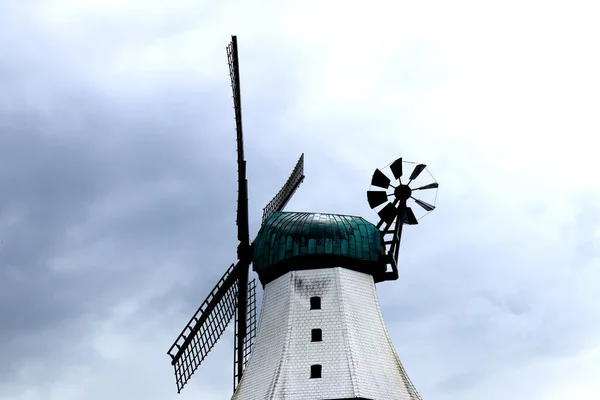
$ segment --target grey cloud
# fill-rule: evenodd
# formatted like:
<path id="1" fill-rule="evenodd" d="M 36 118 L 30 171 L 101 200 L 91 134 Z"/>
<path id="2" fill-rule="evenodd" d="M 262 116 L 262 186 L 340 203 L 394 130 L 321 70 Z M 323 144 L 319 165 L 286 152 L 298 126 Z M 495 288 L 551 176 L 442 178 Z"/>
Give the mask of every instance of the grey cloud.
<path id="1" fill-rule="evenodd" d="M 215 261 L 217 254 L 205 254 L 208 248 L 217 249 L 224 248 L 211 231 L 219 230 L 224 221 L 233 221 L 234 199 L 222 200 L 222 193 L 229 193 L 229 187 L 219 175 L 206 173 L 212 169 L 230 169 L 234 178 L 234 163 L 225 161 L 219 153 L 206 151 L 206 134 L 190 131 L 192 123 L 182 122 L 195 113 L 190 110 L 197 103 L 190 101 L 185 110 L 166 93 L 160 105 L 142 104 L 135 108 L 121 109 L 89 96 L 79 103 L 57 98 L 56 108 L 67 107 L 80 121 L 58 117 L 40 119 L 34 114 L 3 119 L 0 140 L 2 175 L 0 179 L 2 235 L 3 242 L 0 257 L 2 269 L 0 324 L 2 328 L 2 351 L 10 361 L 3 364 L 5 372 L 18 370 L 20 362 L 35 354 L 40 357 L 49 352 L 59 353 L 84 330 L 86 317 L 100 312 L 115 300 L 136 293 L 149 275 L 166 266 L 153 264 L 169 256 L 179 263 L 170 272 L 177 274 L 183 264 L 192 265 L 203 259 L 202 271 L 207 274 L 213 267 L 218 277 L 220 265 Z M 105 128 L 94 125 L 94 108 L 117 123 Z M 167 126 L 161 116 L 169 114 L 182 123 Z M 62 264 L 72 271 L 64 272 L 52 269 Z M 109 243 L 102 249 L 89 248 L 103 242 Z M 183 249 L 189 253 L 181 257 L 176 254 Z M 200 273 L 192 268 L 188 275 L 195 276 Z M 195 120 L 203 121 L 202 115 L 194 115 Z M 164 113 L 152 113 L 152 106 Z M 215 128 L 205 123 L 204 129 Z M 135 126 L 139 133 L 130 130 Z"/>

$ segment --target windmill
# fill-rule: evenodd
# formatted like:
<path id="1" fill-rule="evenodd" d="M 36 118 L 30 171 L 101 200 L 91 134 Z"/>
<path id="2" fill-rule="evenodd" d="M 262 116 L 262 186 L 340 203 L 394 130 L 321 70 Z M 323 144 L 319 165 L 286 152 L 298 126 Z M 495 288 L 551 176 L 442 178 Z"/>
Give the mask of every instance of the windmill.
<path id="1" fill-rule="evenodd" d="M 238 230 L 237 262 L 229 267 L 189 321 L 168 351 L 175 373 L 178 392 L 182 389 L 216 343 L 235 314 L 234 367 L 234 391 L 242 376 L 245 363 L 249 357 L 256 326 L 256 308 L 255 281 L 248 282 L 249 268 L 252 261 L 253 244 L 249 240 L 248 189 L 244 151 L 237 37 L 233 35 L 227 51 L 234 107 L 237 138 L 238 191 L 236 223 Z M 271 213 L 281 211 L 285 206 L 304 179 L 304 155 L 302 154 L 285 184 L 263 210 L 263 223 Z"/>
<path id="2" fill-rule="evenodd" d="M 396 183 L 378 168 L 372 176 L 371 185 L 377 188 L 367 191 L 367 199 L 372 209 L 378 210 L 380 221 L 375 225 L 358 216 L 282 211 L 304 178 L 302 155 L 285 184 L 264 209 L 261 226 L 254 240 L 249 240 L 246 164 L 244 160 L 237 41 L 234 35 L 227 49 L 236 120 L 238 167 L 238 200 L 237 215 L 238 237 L 237 262 L 231 265 L 190 320 L 168 352 L 174 367 L 178 392 L 182 389 L 218 340 L 231 320 L 235 318 L 234 363 L 234 400 L 278 399 L 309 400 L 318 399 L 421 400 L 393 347 L 381 315 L 375 283 L 398 279 L 398 257 L 403 225 L 416 225 L 419 219 L 413 208 L 413 203 L 426 214 L 435 209 L 435 196 L 430 203 L 415 197 L 414 193 L 437 195 L 438 184 L 423 164 L 408 163 L 399 158 L 388 166 Z M 256 323 L 256 285 L 254 280 L 247 282 L 251 263 L 264 289 L 259 329 Z M 405 164 L 416 164 L 407 179 L 402 176 Z"/>

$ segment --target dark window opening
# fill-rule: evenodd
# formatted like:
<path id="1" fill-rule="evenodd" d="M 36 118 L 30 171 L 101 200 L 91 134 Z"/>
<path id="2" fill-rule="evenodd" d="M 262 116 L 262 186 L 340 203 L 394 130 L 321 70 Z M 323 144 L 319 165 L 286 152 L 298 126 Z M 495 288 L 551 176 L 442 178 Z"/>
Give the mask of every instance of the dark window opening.
<path id="1" fill-rule="evenodd" d="M 314 342 L 318 342 L 322 341 L 322 330 L 320 329 L 312 329 L 311 332 L 311 341 Z"/>
<path id="2" fill-rule="evenodd" d="M 318 364 L 314 365 L 311 365 L 311 378 L 321 378 L 322 374 L 322 366 Z"/>
<path id="3" fill-rule="evenodd" d="M 321 298 L 319 297 L 311 297 L 310 300 L 310 309 L 321 309 Z"/>

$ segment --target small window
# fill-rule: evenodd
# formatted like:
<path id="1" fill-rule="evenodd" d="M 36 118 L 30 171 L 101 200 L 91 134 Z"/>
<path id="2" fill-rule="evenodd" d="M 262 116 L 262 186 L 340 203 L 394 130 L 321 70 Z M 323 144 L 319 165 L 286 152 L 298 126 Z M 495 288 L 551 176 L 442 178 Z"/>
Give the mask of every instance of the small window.
<path id="1" fill-rule="evenodd" d="M 322 366 L 318 364 L 314 365 L 311 365 L 311 378 L 321 378 L 322 374 Z"/>
<path id="2" fill-rule="evenodd" d="M 310 309 L 321 309 L 321 298 L 319 297 L 311 297 L 310 300 Z"/>
<path id="3" fill-rule="evenodd" d="M 322 330 L 320 329 L 312 329 L 311 334 L 311 341 L 314 342 L 318 342 L 322 341 Z"/>

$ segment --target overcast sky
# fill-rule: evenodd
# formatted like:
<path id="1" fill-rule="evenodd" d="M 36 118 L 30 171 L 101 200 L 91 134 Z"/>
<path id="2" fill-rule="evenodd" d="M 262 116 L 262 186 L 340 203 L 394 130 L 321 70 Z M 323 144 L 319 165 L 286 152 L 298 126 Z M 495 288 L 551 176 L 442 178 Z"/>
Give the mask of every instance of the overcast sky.
<path id="1" fill-rule="evenodd" d="M 378 285 L 381 306 L 394 344 L 410 376 L 425 400 L 597 400 L 600 396 L 600 198 L 598 146 L 600 97 L 599 10 L 594 1 L 369 1 L 47 0 L 4 0 L 0 2 L 0 400 L 228 399 L 231 394 L 232 334 L 228 332 L 179 396 L 166 350 L 220 276 L 235 259 L 236 157 L 234 123 L 225 48 L 232 34 L 238 34 L 252 235 L 258 230 L 263 207 L 285 181 L 302 151 L 306 156 L 306 180 L 286 209 L 293 211 L 336 212 L 363 216 L 376 223 L 365 196 L 373 170 L 399 158 L 426 163 L 440 185 L 437 209 L 417 226 L 405 229 L 400 256 L 400 280 Z"/>

